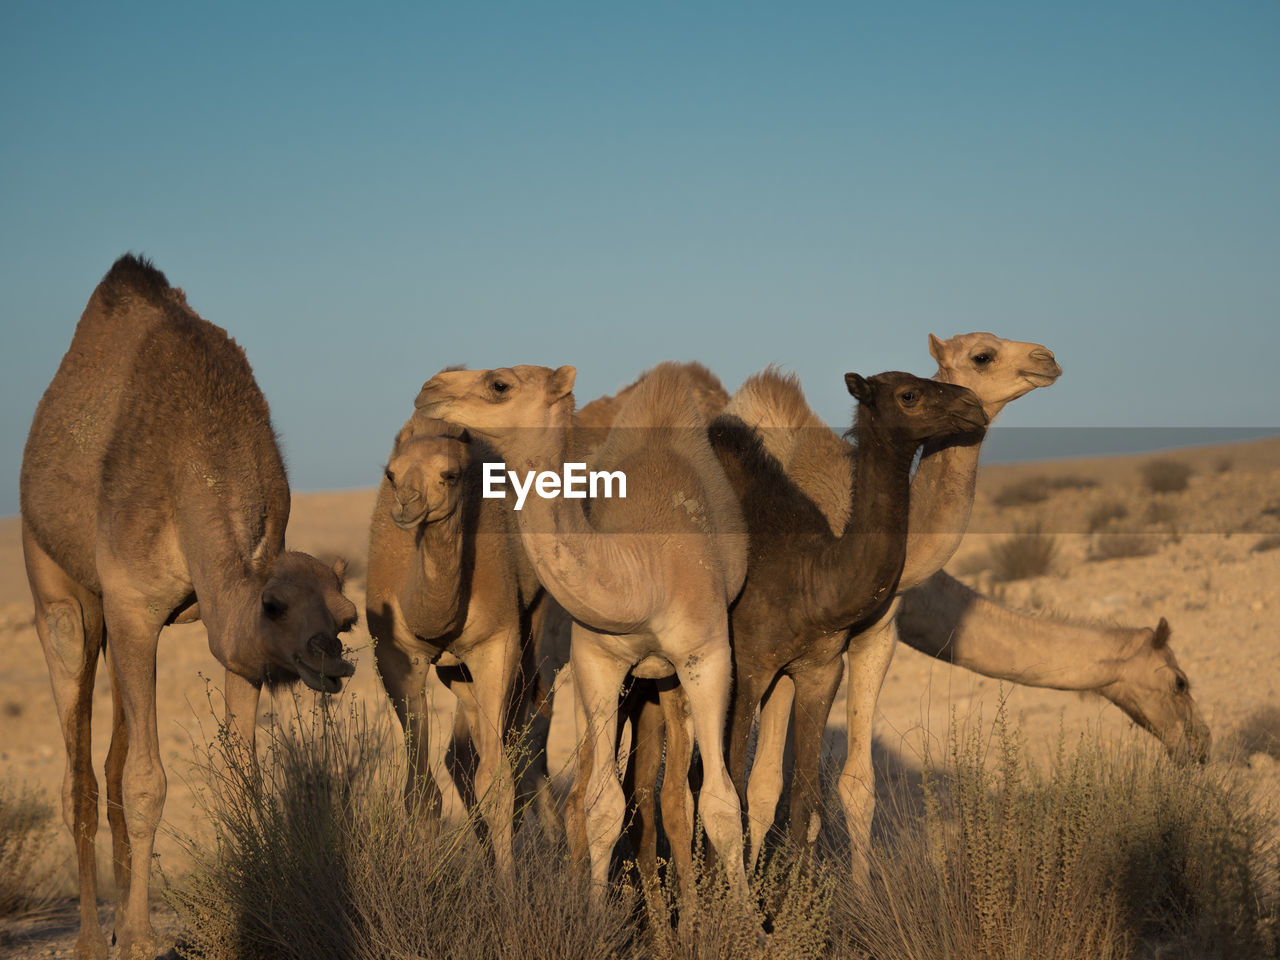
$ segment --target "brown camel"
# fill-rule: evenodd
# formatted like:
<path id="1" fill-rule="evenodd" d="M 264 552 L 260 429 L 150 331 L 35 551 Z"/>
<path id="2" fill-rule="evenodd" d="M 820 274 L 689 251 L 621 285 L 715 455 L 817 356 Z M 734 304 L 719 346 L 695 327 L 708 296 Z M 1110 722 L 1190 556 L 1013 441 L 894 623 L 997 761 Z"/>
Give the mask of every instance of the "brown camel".
<path id="1" fill-rule="evenodd" d="M 341 572 L 307 555 L 283 550 L 290 495 L 266 404 L 240 346 L 188 307 L 184 295 L 144 260 L 127 255 L 118 260 L 92 294 L 65 357 L 37 410 L 25 450 L 21 475 L 22 528 L 26 565 L 67 752 L 62 814 L 77 846 L 81 918 L 77 957 L 106 957 L 107 945 L 97 920 L 94 849 L 99 794 L 91 759 L 90 714 L 99 652 L 105 647 L 113 691 L 113 733 L 105 771 L 116 877 L 123 905 L 116 929 L 122 958 L 155 956 L 155 937 L 149 920 L 148 889 L 154 839 L 167 785 L 159 754 L 155 694 L 157 637 L 165 624 L 204 619 L 211 651 L 226 669 L 227 719 L 252 751 L 260 687 L 299 678 L 321 692 L 336 692 L 354 667 L 344 659 L 338 635 L 355 624 L 356 608 L 341 592 Z"/>
<path id="2" fill-rule="evenodd" d="M 954 434 L 981 433 L 989 422 L 978 398 L 966 388 L 895 372 L 865 380 L 850 373 L 845 379 L 859 406 L 852 431 L 857 442 L 851 453 L 836 439 L 836 455 L 852 461 L 848 514 L 841 532 L 834 536 L 825 516 L 765 447 L 761 435 L 728 411 L 710 426 L 711 440 L 739 496 L 752 540 L 747 583 L 731 614 L 736 678 L 728 746 L 729 767 L 742 797 L 746 797 L 747 747 L 757 707 L 782 674 L 795 684 L 794 736 L 797 758 L 791 800 L 792 836 L 801 844 L 812 844 L 820 824 L 818 771 L 823 730 L 843 671 L 842 657 L 850 628 L 878 621 L 893 600 L 906 557 L 910 469 L 920 444 Z M 795 380 L 766 373 L 780 387 L 790 384 L 802 403 Z"/>
<path id="3" fill-rule="evenodd" d="M 507 746 L 532 697 L 525 695 L 525 678 L 534 676 L 532 638 L 541 589 L 517 536 L 510 504 L 481 496 L 481 463 L 498 457 L 485 443 L 450 435 L 444 422 L 415 417 L 402 429 L 385 472 L 371 524 L 367 614 L 380 676 L 402 725 L 411 760 L 405 798 L 410 807 L 419 803 L 431 821 L 439 818 L 441 794 L 428 766 L 431 715 L 425 683 L 432 665 L 459 700 L 459 711 L 478 754 L 473 783 L 501 877 L 510 878 L 514 867 L 512 845 L 516 792 Z M 545 776 L 536 791 L 542 821 L 558 820 Z"/>
<path id="4" fill-rule="evenodd" d="M 610 854 L 620 832 L 625 804 L 614 761 L 619 689 L 633 667 L 639 674 L 675 672 L 689 696 L 689 719 L 673 714 L 667 720 L 684 731 L 687 722 L 707 761 L 700 808 L 710 842 L 728 866 L 732 886 L 745 898 L 740 807 L 723 762 L 722 737 L 732 668 L 725 605 L 739 590 L 746 567 L 743 529 L 734 496 L 710 448 L 688 381 L 672 366 L 658 367 L 629 395 L 591 466 L 625 475 L 626 498 L 595 498 L 588 518 L 581 504 L 565 497 L 531 496 L 517 516 L 522 539 L 543 584 L 574 619 L 571 656 L 580 728 L 593 747 L 584 804 L 592 874 L 599 892 L 607 882 Z M 496 370 L 441 373 L 424 385 L 416 404 L 426 415 L 447 419 L 491 440 L 508 464 L 532 472 L 562 472 L 571 446 L 574 368 L 519 367 Z M 690 847 L 692 822 L 690 810 L 671 824 L 674 851 Z M 673 777 L 672 792 L 687 797 L 687 786 Z"/>
<path id="5" fill-rule="evenodd" d="M 786 472 L 825 514 L 834 532 L 847 523 L 851 477 L 840 439 L 809 409 L 795 381 L 768 372 L 747 382 L 727 408 L 761 433 L 764 443 Z M 899 591 L 914 587 L 944 565 L 962 540 L 973 503 L 982 432 L 944 437 L 926 442 L 911 484 L 907 551 Z M 849 748 L 838 787 L 852 839 L 855 873 L 865 873 L 867 844 L 874 801 L 871 739 L 876 700 L 892 655 L 894 639 L 889 626 L 896 607 L 890 607 L 880 621 L 852 637 L 849 648 L 848 728 Z M 942 341 L 930 335 L 930 351 L 939 366 L 934 380 L 969 387 L 982 403 L 989 422 L 1012 400 L 1038 387 L 1051 385 L 1062 372 L 1051 351 L 1038 344 L 1005 340 L 988 333 L 970 333 Z M 749 864 L 757 855 L 782 791 L 782 753 L 792 705 L 792 684 L 783 676 L 762 703 L 760 728 L 747 798 L 751 827 Z"/>

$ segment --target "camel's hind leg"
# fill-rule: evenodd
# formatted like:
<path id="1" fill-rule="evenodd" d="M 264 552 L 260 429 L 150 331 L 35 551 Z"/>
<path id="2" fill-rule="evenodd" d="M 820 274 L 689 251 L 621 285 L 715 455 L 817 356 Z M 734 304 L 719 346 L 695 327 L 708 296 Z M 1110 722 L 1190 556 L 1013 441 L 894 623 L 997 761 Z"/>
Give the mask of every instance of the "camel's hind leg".
<path id="1" fill-rule="evenodd" d="M 852 876 L 861 880 L 869 879 L 871 825 L 875 807 L 875 776 L 872 761 L 873 722 L 879 693 L 894 653 L 895 641 L 893 619 L 898 603 L 896 599 L 886 615 L 875 625 L 853 640 L 847 652 L 848 670 L 847 703 L 847 756 L 840 775 L 838 791 L 846 819 L 850 843 Z"/>
<path id="2" fill-rule="evenodd" d="M 98 824 L 98 784 L 92 767 L 91 744 L 92 697 L 103 631 L 102 608 L 99 598 L 76 583 L 37 543 L 24 522 L 22 532 L 26 566 L 35 608 L 35 624 L 45 655 L 66 750 L 66 764 L 62 789 L 62 815 L 76 847 L 80 898 L 80 931 L 75 951 L 78 958 L 106 958 L 107 944 L 98 921 L 95 840 Z"/>
<path id="3" fill-rule="evenodd" d="M 693 868 L 694 801 L 689 779 L 695 734 L 690 704 L 684 690 L 673 678 L 660 681 L 660 701 L 667 734 L 667 751 L 661 798 L 664 825 L 670 845 L 672 859 L 684 897 L 691 902 L 696 884 Z"/>
<path id="4" fill-rule="evenodd" d="M 733 664 L 725 627 L 721 626 L 708 642 L 692 645 L 689 654 L 675 664 L 690 707 L 694 732 L 703 762 L 703 780 L 699 796 L 698 807 L 709 841 L 725 868 L 731 887 L 744 901 L 747 894 L 743 850 L 743 834 L 739 796 L 726 767 L 724 756 L 724 727 L 733 675 Z"/>
<path id="5" fill-rule="evenodd" d="M 640 679 L 635 681 L 625 703 L 632 730 L 632 742 L 624 779 L 624 791 L 631 814 L 629 820 L 629 836 L 641 875 L 648 882 L 657 882 L 658 827 L 656 813 L 657 780 L 662 767 L 665 735 L 663 709 L 658 701 L 660 683 Z M 692 806 L 690 801 L 689 814 L 692 821 Z"/>
<path id="6" fill-rule="evenodd" d="M 595 899 L 602 899 L 607 888 L 610 863 L 613 850 L 622 829 L 626 806 L 623 791 L 618 779 L 616 753 L 618 718 L 618 697 L 630 665 L 600 649 L 601 638 L 575 622 L 571 647 L 571 660 L 583 727 L 578 734 L 589 746 L 590 764 L 587 784 L 583 793 L 585 831 Z M 579 778 L 584 773 L 585 761 L 579 763 Z"/>
<path id="7" fill-rule="evenodd" d="M 513 826 L 515 787 L 513 772 L 506 748 L 513 689 L 519 668 L 520 648 L 518 630 L 512 629 L 476 647 L 466 655 L 466 663 L 473 679 L 470 693 L 474 700 L 475 719 L 471 724 L 478 760 L 474 781 L 476 797 L 492 843 L 498 876 L 506 882 L 514 877 Z"/>
<path id="8" fill-rule="evenodd" d="M 749 869 L 755 866 L 767 835 L 774 823 L 784 781 L 784 758 L 786 741 L 794 699 L 794 683 L 789 676 L 783 674 L 778 676 L 770 690 L 762 701 L 755 752 L 747 787 L 747 816 L 750 836 L 747 861 Z"/>

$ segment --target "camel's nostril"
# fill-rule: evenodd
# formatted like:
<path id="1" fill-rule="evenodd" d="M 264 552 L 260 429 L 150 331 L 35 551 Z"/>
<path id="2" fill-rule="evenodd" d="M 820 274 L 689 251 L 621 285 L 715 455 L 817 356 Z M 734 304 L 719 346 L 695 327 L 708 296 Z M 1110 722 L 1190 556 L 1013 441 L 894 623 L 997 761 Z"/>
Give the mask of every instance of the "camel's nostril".
<path id="1" fill-rule="evenodd" d="M 308 642 L 308 648 L 313 655 L 335 658 L 341 658 L 342 648 L 340 641 L 334 636 L 327 636 L 323 634 L 317 634 L 312 636 Z"/>

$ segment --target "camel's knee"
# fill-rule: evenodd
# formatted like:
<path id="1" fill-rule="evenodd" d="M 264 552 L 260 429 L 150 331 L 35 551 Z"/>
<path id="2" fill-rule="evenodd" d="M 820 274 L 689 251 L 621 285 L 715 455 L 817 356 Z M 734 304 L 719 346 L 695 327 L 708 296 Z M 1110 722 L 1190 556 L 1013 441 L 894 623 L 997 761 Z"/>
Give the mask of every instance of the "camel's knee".
<path id="1" fill-rule="evenodd" d="M 139 757 L 135 760 L 132 750 L 124 769 L 122 798 L 124 803 L 125 823 L 130 837 L 153 837 L 163 809 L 167 791 L 167 779 L 158 759 Z"/>
<path id="2" fill-rule="evenodd" d="M 49 647 L 68 675 L 78 677 L 84 669 L 88 658 L 85 651 L 86 640 L 82 609 L 79 604 L 71 600 L 63 600 L 50 603 L 44 607 L 44 618 Z"/>

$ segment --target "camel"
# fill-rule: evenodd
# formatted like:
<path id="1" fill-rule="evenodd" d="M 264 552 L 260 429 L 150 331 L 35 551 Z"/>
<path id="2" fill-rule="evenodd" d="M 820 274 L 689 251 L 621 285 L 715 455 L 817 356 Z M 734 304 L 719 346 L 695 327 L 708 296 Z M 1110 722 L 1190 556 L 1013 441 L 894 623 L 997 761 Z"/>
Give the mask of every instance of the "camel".
<path id="1" fill-rule="evenodd" d="M 767 373 L 748 382 L 726 409 L 762 433 L 764 443 L 786 472 L 826 516 L 833 532 L 847 523 L 851 477 L 837 438 L 807 406 L 796 384 Z M 918 585 L 942 567 L 962 541 L 972 507 L 983 432 L 940 437 L 925 444 L 911 484 L 907 549 L 899 592 Z M 853 842 L 853 870 L 861 875 L 866 869 L 865 851 L 874 802 L 871 739 L 875 703 L 892 655 L 894 640 L 890 626 L 897 603 L 877 622 L 851 638 L 847 653 L 849 667 L 847 760 L 839 782 L 839 793 Z M 1051 351 L 1038 344 L 1005 340 L 988 333 L 969 333 L 943 341 L 930 334 L 929 349 L 939 366 L 934 380 L 969 387 L 980 400 L 989 423 L 1011 402 L 1038 387 L 1051 385 L 1062 372 Z M 760 731 L 746 800 L 751 821 L 750 863 L 758 853 L 782 792 L 782 756 L 792 697 L 790 679 L 781 677 L 762 705 Z"/>
<path id="2" fill-rule="evenodd" d="M 589 517 L 580 503 L 564 497 L 532 496 L 517 517 L 521 538 L 542 583 L 574 619 L 570 654 L 580 729 L 592 746 L 583 802 L 592 878 L 597 897 L 607 885 L 610 855 L 621 830 L 625 801 L 615 766 L 618 694 L 628 673 L 659 675 L 674 671 L 688 696 L 688 717 L 672 712 L 667 723 L 688 732 L 706 757 L 700 807 L 707 835 L 727 866 L 731 885 L 744 903 L 746 892 L 739 799 L 724 764 L 723 733 L 732 669 L 725 605 L 739 592 L 746 569 L 744 530 L 735 498 L 711 450 L 689 383 L 674 365 L 661 365 L 645 378 L 627 397 L 592 464 L 627 476 L 627 498 L 593 500 Z M 450 420 L 491 441 L 507 462 L 529 471 L 561 471 L 571 448 L 574 368 L 515 367 L 495 370 L 443 372 L 425 383 L 415 404 L 425 415 Z M 673 776 L 670 789 L 687 800 L 687 811 L 668 824 L 676 850 L 692 846 L 692 803 L 686 783 Z"/>
<path id="3" fill-rule="evenodd" d="M 983 674 L 1031 686 L 1100 693 L 1121 708 L 1136 723 L 1160 739 L 1175 758 L 1201 762 L 1207 761 L 1212 738 L 1190 692 L 1190 683 L 1169 646 L 1172 630 L 1163 616 L 1155 628 L 1130 628 L 1051 619 L 1019 613 L 980 595 L 941 570 L 923 584 L 901 595 L 896 621 L 899 638 L 916 649 Z"/>
<path id="4" fill-rule="evenodd" d="M 155 936 L 149 919 L 148 890 L 154 838 L 167 790 L 159 753 L 155 696 L 157 638 L 165 624 L 203 619 L 212 653 L 226 667 L 226 720 L 252 754 L 260 687 L 300 679 L 321 692 L 336 692 L 355 667 L 343 658 L 339 636 L 356 622 L 356 608 L 342 593 L 342 569 L 283 548 L 291 497 L 266 404 L 241 347 L 187 306 L 185 295 L 146 261 L 128 254 L 117 261 L 92 294 L 67 351 L 35 414 L 21 467 L 21 523 L 26 567 L 67 753 L 62 802 L 64 820 L 77 845 L 80 903 L 79 958 L 105 958 L 108 948 L 96 915 L 97 884 L 94 855 L 99 790 L 92 768 L 90 728 L 92 696 L 100 650 L 105 650 L 113 691 L 112 735 L 106 773 L 116 879 L 121 898 L 116 933 L 123 958 L 155 956 Z"/>
<path id="5" fill-rule="evenodd" d="M 795 684 L 796 769 L 791 798 L 792 835 L 802 844 L 813 844 L 819 822 L 818 775 L 822 734 L 843 670 L 842 657 L 850 628 L 878 620 L 892 603 L 906 558 L 910 470 L 919 445 L 948 435 L 981 433 L 989 422 L 978 398 L 967 388 L 892 371 L 866 380 L 854 374 L 845 375 L 847 386 L 859 404 L 852 432 L 858 441 L 852 451 L 834 435 L 813 431 L 810 439 L 830 437 L 828 457 L 848 462 L 852 481 L 845 489 L 849 507 L 841 532 L 834 535 L 826 517 L 767 449 L 764 437 L 733 414 L 734 401 L 710 427 L 711 441 L 740 499 L 752 541 L 747 583 L 731 614 L 736 679 L 728 740 L 728 766 L 742 797 L 746 798 L 747 748 L 757 706 L 784 673 Z M 797 403 L 804 403 L 796 380 L 767 371 L 747 383 L 739 393 L 768 389 L 792 392 Z"/>
<path id="6" fill-rule="evenodd" d="M 542 590 L 517 538 L 509 504 L 481 497 L 480 463 L 497 457 L 484 442 L 450 434 L 444 423 L 415 417 L 400 432 L 384 475 L 371 524 L 366 612 L 380 676 L 403 728 L 410 759 L 405 804 L 420 807 L 432 823 L 440 818 L 441 794 L 428 765 L 430 737 L 426 681 L 432 665 L 456 696 L 479 759 L 473 780 L 500 877 L 512 878 L 514 865 L 512 849 L 516 793 L 507 745 L 529 699 L 522 681 L 533 673 L 531 644 Z M 539 814 L 544 823 L 557 820 L 547 781 L 542 777 L 537 792 Z"/>

